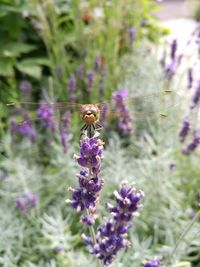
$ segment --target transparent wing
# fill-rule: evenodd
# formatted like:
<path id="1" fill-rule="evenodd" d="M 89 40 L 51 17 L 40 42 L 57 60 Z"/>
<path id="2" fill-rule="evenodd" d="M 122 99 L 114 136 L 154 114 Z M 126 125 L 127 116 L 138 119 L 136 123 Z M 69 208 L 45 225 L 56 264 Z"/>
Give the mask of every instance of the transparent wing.
<path id="1" fill-rule="evenodd" d="M 180 97 L 177 93 L 167 90 L 169 91 L 164 91 L 160 93 L 154 93 L 146 95 L 141 95 L 130 97 L 126 99 L 124 99 L 124 103 L 127 107 L 128 111 L 136 118 L 143 118 L 143 117 L 159 115 L 162 117 L 166 117 L 169 110 L 173 108 L 178 106 L 180 103 L 181 98 Z M 103 103 L 99 104 L 99 108 L 102 116 L 105 117 L 105 113 L 107 114 L 106 117 L 109 119 L 125 115 L 126 111 L 123 112 L 123 110 L 117 107 L 116 103 L 113 102 L 111 106 L 109 103 Z"/>
<path id="2" fill-rule="evenodd" d="M 54 109 L 75 109 L 79 110 L 82 106 L 82 104 L 76 103 L 64 102 L 60 102 L 54 101 L 56 102 L 42 102 L 42 105 L 45 106 L 50 107 Z M 7 103 L 6 106 L 10 107 L 27 106 L 31 106 L 37 108 L 41 105 L 41 102 L 10 102 L 12 103 Z"/>

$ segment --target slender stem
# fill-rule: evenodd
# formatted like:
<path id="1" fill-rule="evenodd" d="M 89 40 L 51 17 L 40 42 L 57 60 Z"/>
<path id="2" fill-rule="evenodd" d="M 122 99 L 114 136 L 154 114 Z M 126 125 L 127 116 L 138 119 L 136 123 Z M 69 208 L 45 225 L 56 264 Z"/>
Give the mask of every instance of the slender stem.
<path id="1" fill-rule="evenodd" d="M 94 226 L 92 225 L 90 226 L 89 227 L 90 234 L 91 236 L 94 244 L 98 243 L 96 241 Z M 93 169 L 89 168 L 89 179 L 93 178 L 92 177 L 92 170 Z M 99 267 L 103 267 L 104 266 L 101 260 L 98 260 Z M 89 209 L 86 209 L 86 212 L 89 217 L 91 216 Z"/>
<path id="2" fill-rule="evenodd" d="M 91 236 L 94 244 L 96 244 L 96 241 L 94 228 L 95 227 L 91 226 L 89 227 Z M 87 215 L 90 216 L 90 211 L 87 209 L 86 208 Z"/>
<path id="3" fill-rule="evenodd" d="M 191 222 L 192 223 L 189 223 L 185 230 L 183 232 L 180 236 L 175 245 L 171 253 L 171 256 L 175 253 L 178 247 L 183 239 L 190 230 L 199 217 L 200 215 L 200 211 L 199 211 Z"/>

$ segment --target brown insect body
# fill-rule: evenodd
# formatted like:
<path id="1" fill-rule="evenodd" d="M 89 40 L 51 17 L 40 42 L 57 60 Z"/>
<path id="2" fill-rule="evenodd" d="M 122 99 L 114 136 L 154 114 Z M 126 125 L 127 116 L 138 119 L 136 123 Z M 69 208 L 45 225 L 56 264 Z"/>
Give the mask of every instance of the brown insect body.
<path id="1" fill-rule="evenodd" d="M 82 118 L 87 125 L 92 125 L 97 122 L 98 122 L 100 115 L 100 111 L 98 107 L 98 105 L 92 104 L 84 104 L 86 105 L 82 105 L 82 108 L 81 106 L 80 112 L 82 116 Z"/>
<path id="2" fill-rule="evenodd" d="M 81 135 L 84 131 L 88 131 L 89 136 L 91 136 L 91 132 L 93 131 L 97 131 L 101 129 L 102 127 L 100 123 L 99 122 L 100 114 L 100 110 L 97 104 L 84 104 L 86 105 L 82 105 L 80 109 L 80 113 L 82 117 L 82 118 L 85 123 L 83 126 L 81 130 Z"/>

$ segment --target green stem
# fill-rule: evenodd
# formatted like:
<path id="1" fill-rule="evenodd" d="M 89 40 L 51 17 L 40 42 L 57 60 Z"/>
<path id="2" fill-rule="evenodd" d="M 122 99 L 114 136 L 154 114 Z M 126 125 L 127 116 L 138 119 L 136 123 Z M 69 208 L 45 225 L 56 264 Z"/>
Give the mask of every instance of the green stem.
<path id="1" fill-rule="evenodd" d="M 173 255 L 176 251 L 181 242 L 190 230 L 199 217 L 200 213 L 200 211 L 199 211 L 194 218 L 188 225 L 181 235 L 180 236 L 176 243 L 175 244 L 174 248 L 171 253 L 171 258 Z"/>
<path id="2" fill-rule="evenodd" d="M 91 235 L 93 242 L 93 244 L 96 244 L 97 242 L 96 243 L 95 232 L 93 224 L 92 226 L 89 226 L 90 235 Z M 93 169 L 89 168 L 89 179 L 92 178 L 92 170 Z M 101 260 L 98 260 L 98 263 L 99 267 L 103 267 L 104 266 Z M 89 218 L 91 215 L 89 209 L 86 209 L 86 212 Z"/>

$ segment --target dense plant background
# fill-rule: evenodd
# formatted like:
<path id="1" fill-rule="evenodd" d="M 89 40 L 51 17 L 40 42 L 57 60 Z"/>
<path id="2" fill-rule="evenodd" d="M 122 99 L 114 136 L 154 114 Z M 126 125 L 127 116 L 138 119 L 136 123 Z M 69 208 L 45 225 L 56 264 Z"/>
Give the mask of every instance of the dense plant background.
<path id="1" fill-rule="evenodd" d="M 0 265 L 4 267 L 62 267 L 97 266 L 95 258 L 89 254 L 82 241 L 81 234 L 89 230 L 79 222 L 79 217 L 71 207 L 65 204 L 65 199 L 71 197 L 66 188 L 77 185 L 76 174 L 79 170 L 73 156 L 79 149 L 80 128 L 82 124 L 77 111 L 71 108 L 65 150 L 61 141 L 62 118 L 67 108 L 54 110 L 55 130 L 43 126 L 37 119 L 37 110 L 41 99 L 48 102 L 59 101 L 86 103 L 107 102 L 113 106 L 112 93 L 122 88 L 127 88 L 129 96 L 128 107 L 133 119 L 132 123 L 133 133 L 125 134 L 118 127 L 118 118 L 109 117 L 101 134 L 105 144 L 104 158 L 101 174 L 105 181 L 100 200 L 99 208 L 102 218 L 106 216 L 104 205 L 122 180 L 135 181 L 137 187 L 144 191 L 145 196 L 141 212 L 129 234 L 132 246 L 120 254 L 112 266 L 141 266 L 144 261 L 155 256 L 161 257 L 165 266 L 200 266 L 200 236 L 199 205 L 200 197 L 199 186 L 200 180 L 199 149 L 193 149 L 187 154 L 181 153 L 186 144 L 180 143 L 178 135 L 182 124 L 183 116 L 189 108 L 199 81 L 198 75 L 189 92 L 186 83 L 188 66 L 179 69 L 172 64 L 177 56 L 173 53 L 169 56 L 172 47 L 161 48 L 160 37 L 169 31 L 159 27 L 152 13 L 157 8 L 154 1 L 148 0 L 105 1 L 35 0 L 2 0 L 0 4 L 0 122 L 0 219 Z M 188 119 L 194 127 L 189 139 L 199 133 L 198 100 Z M 32 131 L 31 137 L 20 130 L 21 121 L 28 118 Z M 31 202 L 26 210 L 22 205 L 24 199 Z M 27 101 L 34 101 L 35 105 L 23 104 Z M 13 101 L 15 106 L 6 106 Z M 167 56 L 159 62 L 163 54 Z M 173 92 L 165 94 L 166 89 Z M 12 128 L 13 121 L 17 126 Z M 143 97 L 131 98 L 138 95 Z"/>

